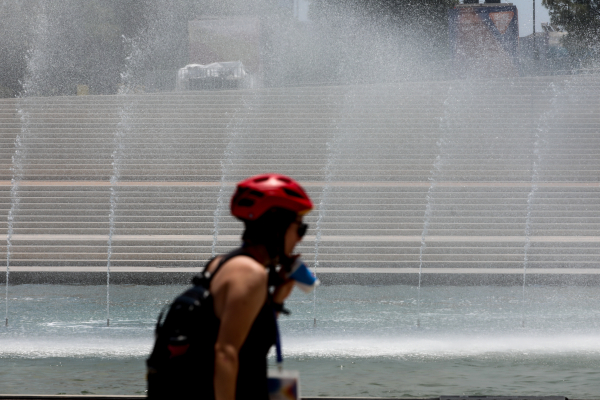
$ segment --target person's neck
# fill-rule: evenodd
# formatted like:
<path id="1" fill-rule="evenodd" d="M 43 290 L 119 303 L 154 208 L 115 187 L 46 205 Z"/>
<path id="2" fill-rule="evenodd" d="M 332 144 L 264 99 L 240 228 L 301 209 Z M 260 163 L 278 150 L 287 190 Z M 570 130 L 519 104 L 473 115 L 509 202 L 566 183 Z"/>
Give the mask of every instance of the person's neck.
<path id="1" fill-rule="evenodd" d="M 270 257 L 266 247 L 261 244 L 244 244 L 244 251 L 254 258 L 257 261 L 265 266 L 265 267 L 272 263 L 272 259 Z"/>

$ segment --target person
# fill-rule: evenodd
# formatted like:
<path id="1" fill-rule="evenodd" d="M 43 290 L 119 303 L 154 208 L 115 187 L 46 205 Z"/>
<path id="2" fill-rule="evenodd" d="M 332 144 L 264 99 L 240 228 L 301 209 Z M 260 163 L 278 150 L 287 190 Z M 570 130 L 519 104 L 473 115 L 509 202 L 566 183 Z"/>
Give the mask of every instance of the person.
<path id="1" fill-rule="evenodd" d="M 206 343 L 214 348 L 214 360 L 203 360 L 213 365 L 205 364 L 202 373 L 212 373 L 210 396 L 217 400 L 268 399 L 267 382 L 267 353 L 275 342 L 277 333 L 276 314 L 283 310 L 283 303 L 293 289 L 294 281 L 285 278 L 285 272 L 297 257 L 293 255 L 295 246 L 300 242 L 308 227 L 303 221 L 302 217 L 313 208 L 313 203 L 302 187 L 295 181 L 287 176 L 275 174 L 265 174 L 252 177 L 239 183 L 231 201 L 231 213 L 245 224 L 241 248 L 227 255 L 217 257 L 206 265 L 206 270 L 213 274 L 209 288 L 213 298 L 216 334 L 214 343 Z"/>

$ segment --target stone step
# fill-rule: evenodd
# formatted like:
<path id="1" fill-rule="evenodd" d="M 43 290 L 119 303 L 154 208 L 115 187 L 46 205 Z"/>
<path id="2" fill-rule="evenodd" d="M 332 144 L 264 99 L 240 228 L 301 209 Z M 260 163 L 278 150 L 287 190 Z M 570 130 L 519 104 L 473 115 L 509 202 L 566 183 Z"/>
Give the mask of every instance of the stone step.
<path id="1" fill-rule="evenodd" d="M 421 102 L 416 99 L 385 99 L 380 102 L 365 102 L 354 104 L 332 103 L 305 103 L 269 104 L 257 103 L 245 107 L 217 103 L 208 105 L 194 104 L 183 106 L 174 104 L 132 108 L 123 112 L 123 105 L 106 106 L 98 105 L 68 107 L 58 105 L 54 108 L 16 107 L 0 107 L 0 116 L 8 120 L 23 122 L 42 117 L 60 117 L 68 120 L 94 118 L 102 116 L 115 119 L 123 119 L 148 118 L 153 119 L 178 117 L 195 119 L 199 116 L 210 117 L 217 119 L 250 119 L 268 115 L 274 119 L 282 119 L 292 116 L 318 117 L 349 118 L 359 115 L 369 118 L 374 114 L 384 116 L 420 116 L 443 115 L 448 118 L 465 111 L 459 108 L 451 109 L 443 107 L 443 101 L 433 102 L 429 99 Z M 565 116 L 571 113 L 591 116 L 591 114 L 600 104 L 600 98 L 583 96 L 577 99 L 588 103 L 579 103 L 570 100 L 554 107 L 555 114 L 548 113 L 549 107 L 547 102 L 533 102 L 529 99 L 521 97 L 506 99 L 477 97 L 477 101 L 493 103 L 495 108 L 479 108 L 471 110 L 475 117 L 491 116 L 495 118 L 513 113 L 517 116 L 521 116 L 553 118 L 557 115 Z"/>
<path id="2" fill-rule="evenodd" d="M 423 122 L 441 116 L 441 112 L 432 109 L 425 112 L 419 107 L 414 110 L 405 110 L 399 113 L 397 109 L 391 109 L 386 112 L 378 107 L 371 109 L 362 109 L 344 113 L 336 112 L 332 113 L 318 112 L 301 112 L 287 113 L 276 110 L 272 111 L 259 110 L 247 115 L 239 115 L 247 123 L 256 123 L 280 121 L 293 122 L 304 122 L 308 120 L 312 123 L 342 123 L 351 124 L 355 122 L 384 120 L 401 122 L 412 121 Z M 166 112 L 136 113 L 126 118 L 124 122 L 133 126 L 146 123 L 162 123 L 175 124 L 230 121 L 233 117 L 222 112 L 214 113 L 198 112 L 192 109 L 185 113 L 179 112 Z M 51 124 L 56 123 L 67 125 L 73 124 L 77 125 L 81 124 L 100 123 L 108 125 L 120 123 L 123 119 L 121 115 L 104 113 L 95 115 L 63 114 L 30 113 L 24 122 L 28 124 L 43 123 Z M 473 112 L 470 116 L 471 122 L 481 120 L 491 123 L 504 123 L 512 121 L 529 121 L 540 118 L 539 112 L 544 109 L 534 112 L 516 104 L 514 109 L 505 109 L 499 110 L 492 115 L 488 112 Z M 569 110 L 569 112 L 561 111 L 553 112 L 549 118 L 581 123 L 588 122 L 596 122 L 600 117 L 592 112 L 597 109 L 597 105 Z M 0 112 L 0 123 L 22 123 L 24 120 L 15 120 L 12 116 L 4 117 Z M 453 116 L 449 115 L 445 117 L 451 120 Z"/>
<path id="3" fill-rule="evenodd" d="M 530 264 L 547 268 L 597 267 L 600 254 L 597 237 L 600 232 L 600 166 L 598 129 L 600 125 L 600 80 L 597 76 L 517 79 L 506 82 L 431 82 L 345 87 L 286 88 L 251 91 L 193 92 L 151 95 L 36 98 L 0 100 L 0 180 L 0 215 L 8 216 L 15 140 L 21 140 L 21 184 L 14 193 L 20 202 L 14 210 L 11 266 L 104 268 L 107 262 L 110 198 L 116 137 L 123 147 L 120 155 L 112 265 L 128 267 L 194 267 L 212 255 L 215 214 L 224 171 L 228 182 L 222 195 L 227 200 L 236 180 L 267 170 L 287 173 L 304 182 L 318 207 L 306 220 L 311 226 L 306 242 L 298 247 L 306 259 L 314 259 L 316 222 L 324 239 L 318 242 L 319 264 L 334 267 L 420 267 L 419 254 L 423 253 L 424 268 L 523 268 L 526 225 L 531 235 L 527 255 Z M 242 225 L 219 210 L 217 252 L 238 245 Z M 421 249 L 428 199 L 430 207 L 425 248 Z M 45 180 L 44 185 L 32 186 L 30 180 Z M 8 220 L 2 219 L 0 229 L 7 230 Z"/>

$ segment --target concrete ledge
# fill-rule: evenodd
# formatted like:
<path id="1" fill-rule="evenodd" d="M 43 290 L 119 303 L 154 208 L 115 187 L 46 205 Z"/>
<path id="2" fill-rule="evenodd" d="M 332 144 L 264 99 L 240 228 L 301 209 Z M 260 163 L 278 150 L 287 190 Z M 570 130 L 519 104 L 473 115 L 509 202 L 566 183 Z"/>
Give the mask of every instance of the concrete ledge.
<path id="1" fill-rule="evenodd" d="M 442 242 L 447 243 L 467 242 L 472 243 L 494 243 L 499 242 L 524 244 L 526 240 L 525 236 L 451 235 L 430 235 L 426 237 L 426 243 Z M 420 235 L 322 235 L 320 242 L 412 242 L 420 244 L 422 239 Z M 68 242 L 95 241 L 106 243 L 108 239 L 108 234 L 13 234 L 11 239 L 15 242 L 22 241 L 63 241 Z M 133 235 L 121 234 L 116 234 L 112 236 L 113 243 L 132 241 L 146 242 L 151 241 L 188 241 L 212 243 L 214 239 L 213 235 L 169 235 L 137 234 Z M 529 243 L 600 243 L 600 236 L 530 236 Z M 239 244 L 241 234 L 234 235 L 218 235 L 219 242 L 233 241 Z M 315 241 L 315 235 L 306 235 L 302 244 L 306 245 Z"/>
<path id="2" fill-rule="evenodd" d="M 437 273 L 429 272 L 421 275 L 421 286 L 474 286 L 485 285 L 508 286 L 519 286 L 523 284 L 523 274 L 506 274 L 499 271 L 494 273 L 478 273 L 475 271 L 467 273 L 460 272 L 452 273 Z M 10 285 L 29 284 L 100 285 L 105 285 L 107 281 L 106 271 L 100 272 L 86 272 L 80 269 L 80 272 L 11 272 L 9 280 Z M 323 285 L 401 285 L 418 286 L 418 273 L 335 273 L 317 272 Z M 188 285 L 195 272 L 117 272 L 113 270 L 110 275 L 110 284 L 165 285 L 177 284 Z M 528 273 L 526 279 L 526 285 L 551 285 L 600 286 L 600 274 L 596 273 L 592 274 L 586 273 L 577 274 L 561 273 Z M 0 274 L 0 284 L 4 284 L 6 280 L 6 274 Z"/>
<path id="3" fill-rule="evenodd" d="M 491 267 L 485 268 L 481 267 L 463 268 L 440 268 L 424 266 L 422 269 L 416 268 L 370 267 L 366 268 L 360 267 L 319 267 L 316 271 L 319 276 L 332 274 L 336 275 L 357 274 L 385 274 L 418 275 L 420 271 L 422 275 L 442 275 L 453 274 L 476 275 L 516 275 L 523 276 L 524 268 L 497 268 Z M 97 273 L 106 274 L 107 266 L 82 267 L 70 266 L 49 266 L 45 267 L 23 266 L 13 266 L 9 268 L 12 273 Z M 203 267 L 137 267 L 133 266 L 127 267 L 111 266 L 110 273 L 121 274 L 125 273 L 130 274 L 154 273 L 163 274 L 195 274 L 201 271 Z M 600 275 L 600 268 L 543 268 L 529 267 L 526 271 L 528 275 Z M 199 261 L 195 264 L 204 264 Z"/>
<path id="4" fill-rule="evenodd" d="M 146 398 L 146 396 L 140 395 L 135 396 L 133 395 L 48 395 L 26 394 L 0 394 L 0 400 L 40 400 L 53 399 L 76 400 L 137 400 Z"/>
<path id="5" fill-rule="evenodd" d="M 301 397 L 302 400 L 395 400 L 570 400 L 564 396 L 521 396 L 517 395 L 515 396 L 443 396 L 431 398 L 406 398 L 372 397 L 327 397 L 323 396 L 311 397 Z M 146 398 L 146 396 L 140 395 L 4 395 L 0 394 L 0 400 L 40 400 L 53 399 L 76 400 L 137 400 Z"/>
<path id="6" fill-rule="evenodd" d="M 4 395 L 0 394 L 0 400 L 49 400 L 53 399 L 70 400 L 136 400 L 145 399 L 147 396 L 139 395 L 60 395 Z M 301 397 L 302 400 L 440 400 L 440 397 L 432 398 L 411 398 L 409 399 L 373 397 Z M 510 400 L 520 400 L 519 396 L 516 396 Z"/>
<path id="7" fill-rule="evenodd" d="M 431 187 L 431 182 L 407 181 L 336 181 L 330 182 L 308 181 L 302 181 L 302 186 L 319 188 L 324 186 L 335 187 L 416 187 L 427 188 Z M 122 187 L 217 187 L 225 186 L 234 188 L 238 181 L 228 181 L 224 182 L 216 181 L 120 181 L 115 186 Z M 63 187 L 73 186 L 78 187 L 109 187 L 113 186 L 110 181 L 86 180 L 75 181 L 59 180 L 24 180 L 18 183 L 20 187 L 54 186 Z M 436 187 L 512 187 L 531 188 L 533 183 L 517 181 L 513 182 L 508 181 L 490 182 L 449 181 L 436 182 Z M 539 182 L 535 186 L 546 188 L 598 188 L 600 184 L 596 182 Z M 13 183 L 9 180 L 0 180 L 0 187 L 5 186 L 11 187 Z"/>
<path id="8" fill-rule="evenodd" d="M 147 396 L 121 395 L 0 395 L 0 400 L 49 400 L 53 399 L 70 400 L 136 400 L 145 399 Z M 401 399 L 374 397 L 302 397 L 301 400 L 403 400 Z M 410 398 L 410 400 L 439 400 L 439 398 Z M 514 400 L 519 400 L 518 398 L 514 398 Z"/>

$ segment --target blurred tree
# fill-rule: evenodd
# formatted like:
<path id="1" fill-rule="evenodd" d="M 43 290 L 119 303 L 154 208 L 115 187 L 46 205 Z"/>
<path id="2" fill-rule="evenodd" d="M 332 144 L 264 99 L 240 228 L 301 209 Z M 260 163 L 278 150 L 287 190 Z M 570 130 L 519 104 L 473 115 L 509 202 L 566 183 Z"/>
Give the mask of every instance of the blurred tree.
<path id="1" fill-rule="evenodd" d="M 589 66 L 600 62 L 600 0 L 543 0 L 543 5 L 548 8 L 552 24 L 560 27 L 569 33 L 563 40 L 563 43 L 573 59 L 575 67 Z"/>

